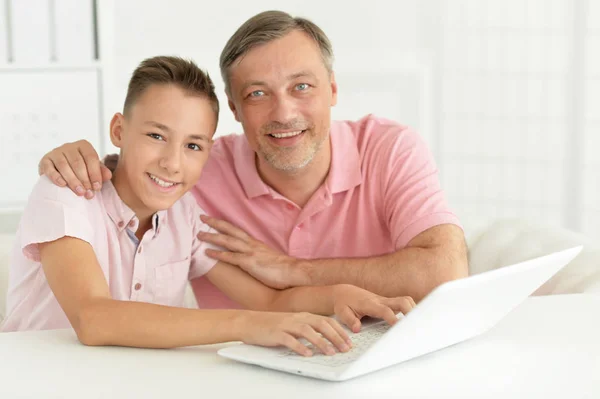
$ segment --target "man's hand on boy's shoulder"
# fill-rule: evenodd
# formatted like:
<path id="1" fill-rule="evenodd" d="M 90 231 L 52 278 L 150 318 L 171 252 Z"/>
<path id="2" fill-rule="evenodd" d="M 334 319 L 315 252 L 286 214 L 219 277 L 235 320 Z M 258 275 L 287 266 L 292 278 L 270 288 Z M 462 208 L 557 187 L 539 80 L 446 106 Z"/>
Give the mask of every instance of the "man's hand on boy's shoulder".
<path id="1" fill-rule="evenodd" d="M 91 144 L 85 140 L 81 140 L 76 142 L 63 144 L 45 155 L 41 160 L 38 166 L 38 174 L 47 176 L 55 184 L 62 187 L 68 186 L 76 195 L 90 199 L 94 197 L 94 192 L 100 190 L 103 182 L 111 179 L 112 175 L 111 170 L 113 170 L 119 157 L 115 155 L 109 167 L 105 166 L 100 160 L 98 154 Z"/>

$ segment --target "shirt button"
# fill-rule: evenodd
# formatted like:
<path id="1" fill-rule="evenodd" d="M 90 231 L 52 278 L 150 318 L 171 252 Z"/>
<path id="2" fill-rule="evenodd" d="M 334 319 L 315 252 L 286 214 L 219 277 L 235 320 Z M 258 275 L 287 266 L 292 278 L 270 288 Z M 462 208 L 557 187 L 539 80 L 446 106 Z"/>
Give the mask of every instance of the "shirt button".
<path id="1" fill-rule="evenodd" d="M 294 209 L 294 206 L 293 205 L 288 203 L 287 206 L 286 204 L 287 209 L 292 210 Z"/>
<path id="2" fill-rule="evenodd" d="M 302 229 L 304 226 L 304 224 L 302 223 L 297 226 L 298 229 Z"/>
<path id="3" fill-rule="evenodd" d="M 140 290 L 142 286 L 141 283 L 136 283 L 134 287 L 135 290 L 138 291 Z"/>
<path id="4" fill-rule="evenodd" d="M 142 246 L 140 245 L 137 252 L 138 252 L 138 254 L 142 252 Z"/>
<path id="5" fill-rule="evenodd" d="M 128 225 L 129 225 L 129 227 L 133 228 L 135 224 L 136 223 L 132 220 L 133 221 L 130 221 Z"/>
<path id="6" fill-rule="evenodd" d="M 124 226 L 124 222 L 123 221 L 119 221 L 118 223 L 118 227 L 121 228 Z"/>

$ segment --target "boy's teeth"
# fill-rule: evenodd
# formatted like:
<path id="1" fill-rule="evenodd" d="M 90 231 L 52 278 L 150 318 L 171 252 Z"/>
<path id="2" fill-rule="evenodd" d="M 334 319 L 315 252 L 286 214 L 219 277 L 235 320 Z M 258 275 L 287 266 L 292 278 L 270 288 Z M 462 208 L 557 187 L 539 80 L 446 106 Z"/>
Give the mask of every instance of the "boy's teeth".
<path id="1" fill-rule="evenodd" d="M 150 178 L 159 185 L 166 188 L 174 186 L 177 183 L 172 183 L 166 182 L 157 177 L 153 175 L 149 174 Z"/>
<path id="2" fill-rule="evenodd" d="M 276 138 L 283 138 L 292 137 L 300 134 L 301 132 L 302 134 L 302 130 L 298 131 L 285 133 L 272 133 L 271 135 Z"/>

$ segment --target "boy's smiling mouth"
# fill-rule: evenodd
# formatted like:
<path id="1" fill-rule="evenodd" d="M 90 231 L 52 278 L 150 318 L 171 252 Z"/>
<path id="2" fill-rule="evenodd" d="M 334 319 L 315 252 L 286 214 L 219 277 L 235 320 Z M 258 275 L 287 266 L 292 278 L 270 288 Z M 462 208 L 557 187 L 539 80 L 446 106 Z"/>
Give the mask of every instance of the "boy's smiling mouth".
<path id="1" fill-rule="evenodd" d="M 181 184 L 181 183 L 169 181 L 161 178 L 155 175 L 148 173 L 147 174 L 153 182 L 157 185 L 162 188 L 167 188 L 165 189 L 171 188 L 177 185 Z"/>

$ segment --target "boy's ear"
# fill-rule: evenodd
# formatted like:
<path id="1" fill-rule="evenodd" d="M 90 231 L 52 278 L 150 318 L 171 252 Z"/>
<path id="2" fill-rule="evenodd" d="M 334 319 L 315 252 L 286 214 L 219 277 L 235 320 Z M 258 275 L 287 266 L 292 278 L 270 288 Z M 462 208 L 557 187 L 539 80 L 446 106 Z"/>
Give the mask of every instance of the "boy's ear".
<path id="1" fill-rule="evenodd" d="M 121 148 L 122 145 L 124 125 L 124 115 L 120 113 L 115 113 L 110 123 L 110 136 L 112 144 L 117 148 Z"/>

